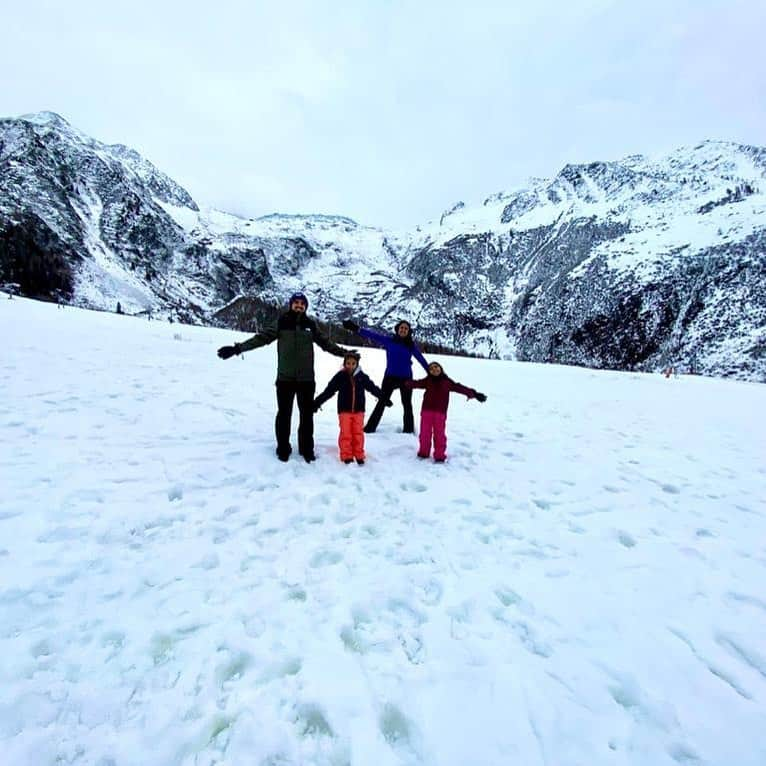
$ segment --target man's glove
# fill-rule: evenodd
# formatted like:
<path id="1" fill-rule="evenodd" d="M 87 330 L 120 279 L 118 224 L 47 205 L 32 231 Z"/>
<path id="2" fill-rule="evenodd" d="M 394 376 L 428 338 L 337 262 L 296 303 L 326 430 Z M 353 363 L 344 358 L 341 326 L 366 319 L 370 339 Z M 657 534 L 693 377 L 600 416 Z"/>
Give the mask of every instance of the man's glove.
<path id="1" fill-rule="evenodd" d="M 483 393 L 478 392 L 475 394 L 475 398 L 481 403 L 485 402 L 487 398 L 487 396 Z"/>
<path id="2" fill-rule="evenodd" d="M 321 405 L 320 405 L 315 402 L 312 408 L 314 413 L 316 413 L 321 409 Z"/>
<path id="3" fill-rule="evenodd" d="M 232 356 L 237 355 L 241 353 L 241 348 L 240 344 L 235 344 L 231 346 L 224 346 L 218 349 L 217 353 L 220 358 L 225 360 Z"/>
<path id="4" fill-rule="evenodd" d="M 355 333 L 359 332 L 360 326 L 356 323 L 350 319 L 346 319 L 342 321 L 342 325 L 345 329 Z"/>
<path id="5" fill-rule="evenodd" d="M 389 399 L 389 400 L 386 401 L 385 406 L 388 407 L 392 407 L 393 405 L 393 401 Z"/>

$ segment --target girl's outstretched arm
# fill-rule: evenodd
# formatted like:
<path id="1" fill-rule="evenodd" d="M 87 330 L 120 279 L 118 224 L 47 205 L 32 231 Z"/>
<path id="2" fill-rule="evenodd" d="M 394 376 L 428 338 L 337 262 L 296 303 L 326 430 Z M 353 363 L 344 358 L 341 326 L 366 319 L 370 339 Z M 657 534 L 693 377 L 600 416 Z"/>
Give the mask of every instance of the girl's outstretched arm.
<path id="1" fill-rule="evenodd" d="M 455 381 L 450 380 L 450 386 L 449 391 L 464 394 L 468 399 L 477 398 L 477 391 L 474 389 L 463 385 Z"/>
<path id="2" fill-rule="evenodd" d="M 404 381 L 402 385 L 407 388 L 411 389 L 415 388 L 422 389 L 426 388 L 428 377 L 417 380 L 408 380 Z"/>

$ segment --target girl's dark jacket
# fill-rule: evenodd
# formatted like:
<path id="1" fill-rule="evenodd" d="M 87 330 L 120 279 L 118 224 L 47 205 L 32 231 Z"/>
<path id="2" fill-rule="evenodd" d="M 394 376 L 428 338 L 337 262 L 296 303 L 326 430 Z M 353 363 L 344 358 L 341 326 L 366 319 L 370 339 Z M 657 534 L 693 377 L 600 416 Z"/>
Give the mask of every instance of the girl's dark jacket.
<path id="1" fill-rule="evenodd" d="M 329 340 L 319 328 L 314 320 L 302 313 L 287 311 L 280 316 L 274 325 L 253 336 L 239 345 L 239 353 L 247 351 L 278 341 L 277 350 L 278 363 L 277 382 L 313 382 L 315 378 L 314 369 L 314 342 L 324 350 L 336 356 L 343 356 L 347 351 Z"/>
<path id="2" fill-rule="evenodd" d="M 358 366 L 352 375 L 344 369 L 340 370 L 330 381 L 325 390 L 314 399 L 314 409 L 318 408 L 327 401 L 337 392 L 338 396 L 337 405 L 338 412 L 365 412 L 365 388 L 380 399 L 383 395 L 381 391 Z"/>
<path id="3" fill-rule="evenodd" d="M 450 379 L 446 374 L 442 373 L 438 376 L 429 375 L 425 378 L 414 381 L 405 381 L 403 385 L 408 388 L 414 388 L 425 389 L 421 410 L 438 412 L 446 414 L 448 408 L 450 391 L 463 394 L 469 399 L 475 398 L 477 393 L 474 389 L 465 386 Z"/>

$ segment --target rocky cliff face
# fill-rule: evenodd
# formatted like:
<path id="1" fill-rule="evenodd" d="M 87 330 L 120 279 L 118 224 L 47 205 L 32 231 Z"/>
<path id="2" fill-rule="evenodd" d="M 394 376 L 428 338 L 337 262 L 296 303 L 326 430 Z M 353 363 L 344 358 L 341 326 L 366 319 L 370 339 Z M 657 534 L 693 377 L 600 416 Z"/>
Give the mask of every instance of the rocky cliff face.
<path id="1" fill-rule="evenodd" d="M 24 293 L 41 297 L 55 296 L 81 305 L 111 309 L 120 301 L 124 309 L 248 329 L 265 322 L 291 291 L 303 288 L 311 297 L 311 312 L 332 324 L 347 315 L 387 330 L 400 316 L 412 319 L 422 340 L 468 353 L 632 370 L 652 370 L 671 364 L 697 372 L 766 381 L 766 149 L 712 141 L 653 160 L 635 156 L 617 162 L 568 165 L 553 179 L 533 179 L 522 189 L 494 194 L 475 206 L 458 203 L 414 232 L 384 232 L 338 216 L 269 216 L 251 221 L 211 210 L 201 211 L 185 190 L 128 147 L 103 144 L 76 131 L 55 114 L 0 120 L 0 282 L 16 283 Z"/>
<path id="2" fill-rule="evenodd" d="M 670 364 L 696 372 L 766 381 L 764 350 L 766 346 L 766 199 L 765 192 L 766 150 L 720 142 L 708 142 L 653 161 L 633 156 L 619 162 L 565 167 L 554 180 L 532 180 L 528 188 L 487 198 L 482 206 L 454 208 L 407 246 L 413 254 L 407 265 L 419 306 L 418 323 L 440 342 L 478 349 L 491 355 L 512 355 L 520 359 L 632 370 L 653 370 Z M 457 320 L 449 326 L 439 320 L 446 314 Z"/>

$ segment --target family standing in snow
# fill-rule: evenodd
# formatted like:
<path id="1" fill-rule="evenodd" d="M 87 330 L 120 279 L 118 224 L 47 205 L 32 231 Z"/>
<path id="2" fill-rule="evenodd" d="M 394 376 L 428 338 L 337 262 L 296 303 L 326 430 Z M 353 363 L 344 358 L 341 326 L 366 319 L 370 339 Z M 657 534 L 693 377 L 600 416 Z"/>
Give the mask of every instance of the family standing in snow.
<path id="1" fill-rule="evenodd" d="M 292 451 L 290 441 L 293 401 L 297 397 L 299 414 L 298 445 L 300 455 L 309 463 L 314 461 L 313 415 L 337 392 L 340 434 L 338 441 L 341 460 L 347 464 L 355 461 L 362 466 L 366 460 L 364 433 L 375 433 L 385 407 L 392 407 L 391 394 L 399 388 L 403 407 L 403 433 L 415 433 L 411 394 L 414 388 L 425 389 L 421 413 L 418 458 L 430 457 L 432 441 L 434 462 L 446 461 L 446 416 L 450 392 L 461 393 L 480 402 L 486 401 L 485 395 L 451 380 L 436 361 L 429 365 L 413 339 L 410 322 L 399 321 L 390 336 L 360 326 L 351 320 L 344 320 L 343 326 L 383 347 L 386 352 L 386 368 L 380 389 L 359 367 L 360 354 L 337 345 L 320 331 L 315 321 L 307 316 L 308 300 L 301 291 L 290 296 L 288 311 L 280 316 L 274 326 L 254 335 L 244 342 L 218 348 L 218 356 L 223 359 L 278 341 L 277 404 L 275 427 L 277 444 L 276 453 L 280 460 L 287 461 Z M 330 381 L 324 391 L 315 398 L 314 342 L 327 352 L 344 358 L 343 367 Z M 364 426 L 365 389 L 379 399 Z M 428 374 L 425 378 L 413 382 L 412 365 L 413 356 Z"/>

